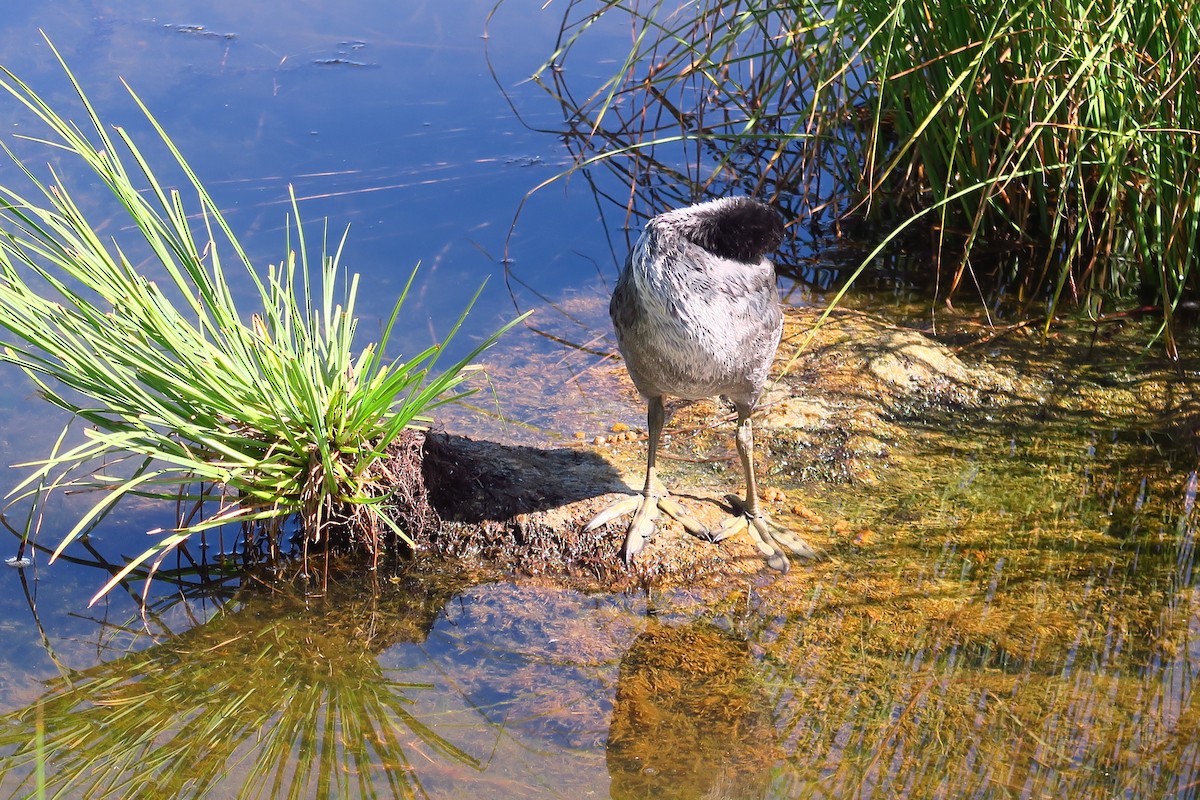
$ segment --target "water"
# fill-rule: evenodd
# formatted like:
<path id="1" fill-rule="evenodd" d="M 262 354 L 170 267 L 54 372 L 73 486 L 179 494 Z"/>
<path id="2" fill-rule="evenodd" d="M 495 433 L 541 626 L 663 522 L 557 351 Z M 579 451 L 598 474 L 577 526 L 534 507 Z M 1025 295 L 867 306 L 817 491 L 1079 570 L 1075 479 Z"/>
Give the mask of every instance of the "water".
<path id="1" fill-rule="evenodd" d="M 1200 736 L 1193 692 L 1200 665 L 1200 607 L 1194 580 L 1196 461 L 1179 418 L 1158 408 L 1162 396 L 1195 393 L 1191 365 L 1165 382 L 1142 381 L 1126 368 L 1139 357 L 1136 332 L 1097 354 L 1067 336 L 1050 353 L 1012 335 L 966 355 L 1048 376 L 1055 358 L 1070 364 L 1037 400 L 981 410 L 921 408 L 894 422 L 910 432 L 867 477 L 844 484 L 802 481 L 769 455 L 770 481 L 804 502 L 833 562 L 720 586 L 611 596 L 427 565 L 411 573 L 342 576 L 324 596 L 306 598 L 267 586 L 239 595 L 233 582 L 199 591 L 156 581 L 143 618 L 138 584 L 86 607 L 110 563 L 141 549 L 142 531 L 162 523 L 163 509 L 129 507 L 58 562 L 0 574 L 0 797 L 30 795 L 42 736 L 49 786 L 67 796 L 796 797 L 1194 797 L 1200 780 Z M 606 347 L 606 290 L 624 248 L 623 214 L 581 179 L 524 197 L 570 161 L 559 140 L 530 127 L 553 128 L 559 110 L 524 79 L 556 41 L 559 10 L 506 2 L 481 38 L 491 3 L 185 4 L 99 3 L 9 3 L 0 14 L 6 66 L 65 104 L 71 101 L 36 29 L 45 28 L 109 118 L 143 131 L 115 78 L 123 75 L 165 124 L 258 259 L 280 258 L 290 183 L 307 219 L 352 225 L 347 259 L 368 286 L 366 316 L 385 314 L 412 265 L 423 262 L 413 314 L 397 345 L 409 351 L 438 339 L 477 284 L 491 279 L 468 323 L 468 337 L 484 335 L 517 311 L 537 307 L 536 330 L 515 334 L 490 363 L 497 394 L 479 404 L 503 417 L 445 416 L 451 429 L 554 445 L 641 417 L 631 395 L 597 396 L 582 379 Z M 46 453 L 63 422 L 37 403 L 28 384 L 11 369 L 3 373 L 0 461 L 14 464 Z M 588 40 L 595 72 L 577 75 L 589 87 L 628 46 L 620 31 L 600 29 Z M 897 319 L 919 322 L 928 310 L 893 298 L 859 298 Z M 46 520 L 49 538 L 80 511 L 80 498 L 63 498 Z M 0 102 L 0 130 L 27 130 L 28 120 Z M 529 127 L 516 120 L 496 81 L 510 90 Z"/>
<path id="2" fill-rule="evenodd" d="M 441 339 L 478 286 L 489 283 L 450 355 L 459 353 L 528 306 L 528 292 L 517 308 L 505 287 L 503 264 L 511 221 L 526 192 L 567 164 L 567 155 L 553 138 L 534 132 L 515 118 L 492 76 L 512 87 L 533 70 L 557 31 L 557 17 L 530 4 L 510 7 L 492 18 L 489 35 L 502 44 L 489 63 L 483 44 L 491 2 L 403 8 L 384 2 L 294 5 L 233 3 L 104 3 L 63 1 L 50 3 L 8 3 L 0 13 L 5 65 L 69 116 L 80 116 L 78 103 L 38 30 L 44 30 L 71 65 L 106 121 L 127 127 L 141 144 L 154 138 L 118 79 L 126 80 L 157 116 L 226 212 L 230 223 L 258 263 L 277 262 L 285 253 L 290 184 L 315 235 L 326 217 L 335 237 L 351 226 L 344 262 L 364 277 L 360 305 L 366 332 L 379 328 L 414 266 L 422 264 L 405 326 L 393 342 L 396 352 L 416 352 Z M 532 265 L 540 290 L 560 297 L 566 286 L 592 286 L 597 297 L 603 292 L 595 260 L 609 248 L 589 197 L 579 196 L 573 204 L 538 198 L 526 204 L 525 225 L 508 252 L 518 273 Z M 102 572 L 61 562 L 33 570 L 40 619 L 55 638 L 91 637 L 95 619 L 130 614 L 132 598 L 110 598 L 90 612 L 85 603 L 103 582 Z M 57 669 L 41 648 L 15 571 L 5 571 L 0 600 L 5 637 L 20 645 L 4 648 L 0 708 L 17 706 Z M 46 455 L 65 420 L 34 398 L 34 385 L 10 368 L 0 382 L 0 461 L 15 465 Z M 110 562 L 144 548 L 142 532 L 170 521 L 130 505 L 90 543 Z M 54 159 L 54 153 L 9 134 L 39 135 L 29 115 L 8 101 L 0 104 L 0 132 L 35 169 Z M 71 165 L 58 165 L 103 235 L 121 235 L 125 224 Z M 70 526 L 87 500 L 69 497 L 49 512 L 43 540 Z M 90 640 L 78 656 L 69 648 L 58 653 L 69 666 L 85 666 L 100 656 Z M 544 103 L 529 109 L 531 125 L 557 109 Z M 150 146 L 155 165 L 170 176 L 168 154 Z M 0 486 L 6 493 L 25 472 L 7 469 Z M 0 167 L 0 179 L 19 186 L 19 175 L 12 165 Z M 517 97 L 534 94 L 517 86 Z"/>

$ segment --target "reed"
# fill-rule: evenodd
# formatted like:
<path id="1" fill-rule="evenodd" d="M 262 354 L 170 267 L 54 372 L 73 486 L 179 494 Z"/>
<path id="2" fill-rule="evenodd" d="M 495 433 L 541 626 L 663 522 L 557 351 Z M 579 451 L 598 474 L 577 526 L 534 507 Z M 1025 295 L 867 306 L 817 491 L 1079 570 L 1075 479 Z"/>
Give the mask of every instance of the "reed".
<path id="1" fill-rule="evenodd" d="M 1037 257 L 1017 262 L 1010 277 L 1025 311 L 1047 309 L 1051 318 L 1066 300 L 1094 314 L 1151 304 L 1162 311 L 1162 334 L 1169 353 L 1177 352 L 1172 320 L 1181 303 L 1195 300 L 1198 287 L 1191 256 L 1200 236 L 1200 2 L 1042 3 L 1014 2 L 930 4 L 921 0 L 885 0 L 861 4 L 862 13 L 881 29 L 868 57 L 879 80 L 874 116 L 892 120 L 894 145 L 883 152 L 868 189 L 906 194 L 910 208 L 938 205 L 939 250 L 956 256 L 948 271 L 951 291 L 969 279 L 975 242 L 1011 241 L 1030 248 Z"/>
<path id="2" fill-rule="evenodd" d="M 186 180 L 185 191 L 165 187 L 127 131 L 104 124 L 77 81 L 63 63 L 86 113 L 86 128 L 67 121 L 15 76 L 4 70 L 0 87 L 35 115 L 49 132 L 43 143 L 80 162 L 112 194 L 138 237 L 121 242 L 100 237 L 55 169 L 43 180 L 6 148 L 34 188 L 28 195 L 0 186 L 0 326 L 5 334 L 0 358 L 27 371 L 48 401 L 72 415 L 49 456 L 38 462 L 12 496 L 31 505 L 25 535 L 36 531 L 38 514 L 50 492 L 93 490 L 100 497 L 53 549 L 55 558 L 108 514 L 124 498 L 134 496 L 177 501 L 181 509 L 176 526 L 151 531 L 153 543 L 114 574 L 93 601 L 145 563 L 151 576 L 164 557 L 196 534 L 230 523 L 276 540 L 286 520 L 299 518 L 307 542 L 326 542 L 335 530 L 373 554 L 405 535 L 380 508 L 390 493 L 378 466 L 390 443 L 432 409 L 459 396 L 474 359 L 504 331 L 488 336 L 466 356 L 448 366 L 439 363 L 444 341 L 404 360 L 385 355 L 390 332 L 401 321 L 410 279 L 378 341 L 356 348 L 358 275 L 349 276 L 340 259 L 345 238 L 313 258 L 293 197 L 286 256 L 263 272 L 255 268 L 207 190 L 150 112 L 133 96 Z M 229 288 L 234 281 L 251 285 L 252 309 L 245 309 Z"/>
<path id="3" fill-rule="evenodd" d="M 742 191 L 773 201 L 822 237 L 838 237 L 853 220 L 872 242 L 880 242 L 850 275 L 857 276 L 898 241 L 933 244 L 924 278 L 950 297 L 967 287 L 991 303 L 998 294 L 1014 299 L 1014 313 L 1051 319 L 1068 309 L 1097 318 L 1108 312 L 1155 310 L 1162 318 L 1159 334 L 1173 356 L 1178 308 L 1195 302 L 1198 286 L 1190 258 L 1200 233 L 1200 2 L 1037 3 L 1003 0 L 987 3 L 874 0 L 856 4 L 756 3 L 745 0 L 718 0 L 697 4 L 613 1 L 596 8 L 572 2 L 565 7 L 561 39 L 536 78 L 565 109 L 564 133 L 578 155 L 577 170 L 605 166 L 626 180 L 629 193 L 611 198 L 632 211 L 637 197 L 650 209 Z M 573 49 L 588 32 L 603 24 L 628 27 L 632 45 L 615 73 L 595 87 L 580 86 L 568 68 Z M 996 259 L 998 251 L 1021 257 Z"/>

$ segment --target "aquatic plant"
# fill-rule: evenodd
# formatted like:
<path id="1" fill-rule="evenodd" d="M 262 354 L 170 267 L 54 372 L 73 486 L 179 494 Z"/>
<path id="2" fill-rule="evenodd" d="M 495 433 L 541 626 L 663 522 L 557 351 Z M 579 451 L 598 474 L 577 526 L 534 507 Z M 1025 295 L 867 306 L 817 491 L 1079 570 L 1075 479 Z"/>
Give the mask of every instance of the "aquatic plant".
<path id="1" fill-rule="evenodd" d="M 766 198 L 834 234 L 850 220 L 865 220 L 880 246 L 863 259 L 856 275 L 897 239 L 933 250 L 926 278 L 951 294 L 968 286 L 987 296 L 1002 290 L 1018 313 L 1053 316 L 1069 301 L 1092 315 L 1149 306 L 1160 312 L 1166 350 L 1176 353 L 1172 324 L 1180 304 L 1196 300 L 1198 280 L 1190 265 L 1200 226 L 1200 3 L 1160 1 L 1070 5 L 1014 2 L 929 4 L 926 0 L 874 0 L 856 4 L 761 3 L 723 0 L 701 4 L 609 2 L 599 8 L 569 2 L 553 54 L 534 76 L 566 110 L 565 134 L 583 169 L 600 163 L 627 179 L 631 194 L 616 201 L 627 207 L 633 194 L 665 192 L 648 203 L 653 210 L 738 190 Z M 629 26 L 632 44 L 616 72 L 594 87 L 585 86 L 565 67 L 576 44 L 597 26 Z M 991 267 L 997 249 L 1022 255 Z"/>
<path id="2" fill-rule="evenodd" d="M 1023 263 L 1023 271 L 1012 277 L 1026 309 L 1047 300 L 1051 317 L 1064 299 L 1085 302 L 1092 313 L 1148 303 L 1161 308 L 1166 349 L 1174 355 L 1173 312 L 1184 300 L 1195 300 L 1200 284 L 1190 265 L 1200 232 L 1200 3 L 1121 0 L 1113 4 L 996 2 L 983 9 L 962 3 L 931 5 L 923 0 L 889 0 L 861 4 L 862 12 L 881 31 L 870 47 L 869 62 L 879 79 L 874 118 L 891 120 L 893 142 L 871 172 L 875 185 L 906 199 L 909 210 L 937 206 L 937 244 L 957 259 L 947 270 L 951 289 L 972 280 L 971 246 L 976 240 L 1037 245 L 1038 256 Z"/>
<path id="3" fill-rule="evenodd" d="M 137 246 L 100 237 L 54 167 L 45 182 L 4 146 L 36 190 L 30 197 L 0 186 L 0 325 L 6 333 L 0 358 L 27 371 L 48 401 L 72 414 L 51 452 L 12 493 L 30 506 L 24 535 L 31 536 L 48 493 L 97 489 L 101 496 L 56 545 L 54 557 L 86 533 L 127 496 L 175 500 L 181 508 L 176 526 L 152 531 L 154 543 L 115 572 L 97 598 L 145 563 L 152 573 L 167 555 L 197 533 L 233 523 L 275 541 L 286 520 L 300 518 L 306 542 L 326 542 L 335 530 L 373 554 L 404 533 L 381 508 L 390 493 L 378 467 L 389 445 L 433 408 L 457 397 L 474 359 L 508 327 L 486 338 L 463 358 L 437 372 L 444 342 L 406 359 L 388 359 L 385 348 L 416 271 L 391 311 L 380 341 L 355 350 L 358 275 L 348 276 L 340 261 L 345 238 L 312 265 L 294 196 L 285 258 L 260 275 L 204 186 L 145 105 L 129 91 L 185 177 L 196 204 L 190 212 L 182 191 L 165 187 L 127 131 L 105 125 L 60 56 L 97 143 L 53 110 L 36 92 L 5 69 L 0 86 L 48 127 L 45 144 L 79 160 L 111 193 L 142 240 Z M 250 285 L 257 307 L 244 314 L 230 288 L 234 282 Z M 465 310 L 445 339 L 454 336 L 466 315 Z M 74 428 L 82 428 L 83 442 L 74 443 Z"/>

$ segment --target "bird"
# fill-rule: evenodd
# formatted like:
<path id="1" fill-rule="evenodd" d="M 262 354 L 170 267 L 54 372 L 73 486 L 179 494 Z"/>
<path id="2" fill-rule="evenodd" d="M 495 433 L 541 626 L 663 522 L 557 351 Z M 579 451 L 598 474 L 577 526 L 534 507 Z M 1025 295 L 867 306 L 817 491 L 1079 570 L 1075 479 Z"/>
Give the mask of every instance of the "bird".
<path id="1" fill-rule="evenodd" d="M 693 535 L 716 543 L 738 532 L 744 524 L 771 568 L 786 573 L 789 553 L 811 561 L 825 556 L 793 532 L 770 520 L 760 506 L 756 488 L 751 415 L 759 401 L 782 334 L 782 308 L 773 263 L 767 258 L 784 240 L 784 226 L 779 214 L 765 203 L 739 196 L 715 199 L 661 213 L 649 219 L 620 271 L 609 305 L 618 347 L 633 383 L 647 404 L 648 453 L 643 492 L 617 501 L 597 514 L 584 528 L 588 532 L 633 511 L 620 555 L 628 565 L 653 535 L 660 510 L 678 521 Z M 656 456 L 665 416 L 665 396 L 694 400 L 720 396 L 731 403 L 737 414 L 736 446 L 745 480 L 746 498 L 733 503 L 734 515 L 714 532 L 690 516 L 657 480 Z"/>

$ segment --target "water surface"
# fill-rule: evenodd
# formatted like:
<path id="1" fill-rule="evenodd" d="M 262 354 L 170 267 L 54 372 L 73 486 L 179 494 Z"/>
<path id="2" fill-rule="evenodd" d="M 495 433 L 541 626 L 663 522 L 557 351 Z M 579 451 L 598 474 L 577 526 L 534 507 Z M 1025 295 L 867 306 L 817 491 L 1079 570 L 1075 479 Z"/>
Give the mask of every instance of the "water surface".
<path id="1" fill-rule="evenodd" d="M 1159 392 L 1127 367 L 1139 356 L 1135 335 L 1106 350 L 1048 351 L 1011 336 L 963 355 L 1044 376 L 1046 394 L 1030 407 L 919 409 L 894 421 L 912 434 L 870 478 L 838 486 L 801 479 L 768 456 L 769 481 L 809 507 L 809 523 L 834 549 L 832 563 L 703 590 L 594 595 L 442 567 L 344 577 L 312 597 L 253 580 L 182 590 L 165 580 L 152 585 L 144 617 L 137 584 L 86 607 L 107 572 L 171 511 L 128 506 L 62 561 L 0 576 L 0 796 L 27 797 L 44 762 L 50 789 L 65 796 L 798 797 L 1194 797 L 1200 772 L 1194 681 L 1200 668 L 1200 619 L 1194 582 L 1196 462 L 1179 421 L 1158 413 Z M 624 213 L 596 189 L 603 172 L 525 196 L 570 161 L 552 130 L 559 110 L 525 79 L 553 47 L 561 13 L 551 4 L 506 2 L 483 35 L 491 3 L 197 3 L 112 3 L 60 1 L 10 4 L 0 11 L 3 63 L 65 106 L 73 102 L 37 30 L 46 30 L 111 120 L 144 131 L 116 78 L 127 78 L 176 139 L 258 259 L 280 259 L 290 184 L 308 220 L 351 226 L 347 262 L 364 276 L 367 316 L 385 314 L 410 269 L 424 265 L 398 348 L 416 350 L 439 338 L 482 280 L 490 278 L 465 335 L 482 336 L 520 309 L 537 307 L 538 330 L 514 334 L 495 359 L 486 421 L 459 413 L 442 419 L 454 429 L 551 444 L 603 431 L 615 420 L 637 425 L 641 411 L 631 395 L 592 397 L 571 377 L 592 368 L 607 349 L 606 292 L 625 247 Z M 10 369 L 1 378 L 0 460 L 13 464 L 43 455 L 64 422 L 38 404 L 27 381 Z M 627 47 L 627 33 L 596 30 L 592 69 L 571 77 L 590 87 Z M 856 300 L 911 322 L 926 313 L 900 297 Z M 43 537 L 70 524 L 83 500 L 66 497 L 48 512 Z M 29 120 L 0 102 L 0 132 L 27 131 Z M 119 236 L 122 223 L 95 197 L 97 223 Z M 1195 365 L 1185 365 L 1171 391 L 1194 393 Z M 1073 364 L 1055 379 L 1053 358 Z"/>

